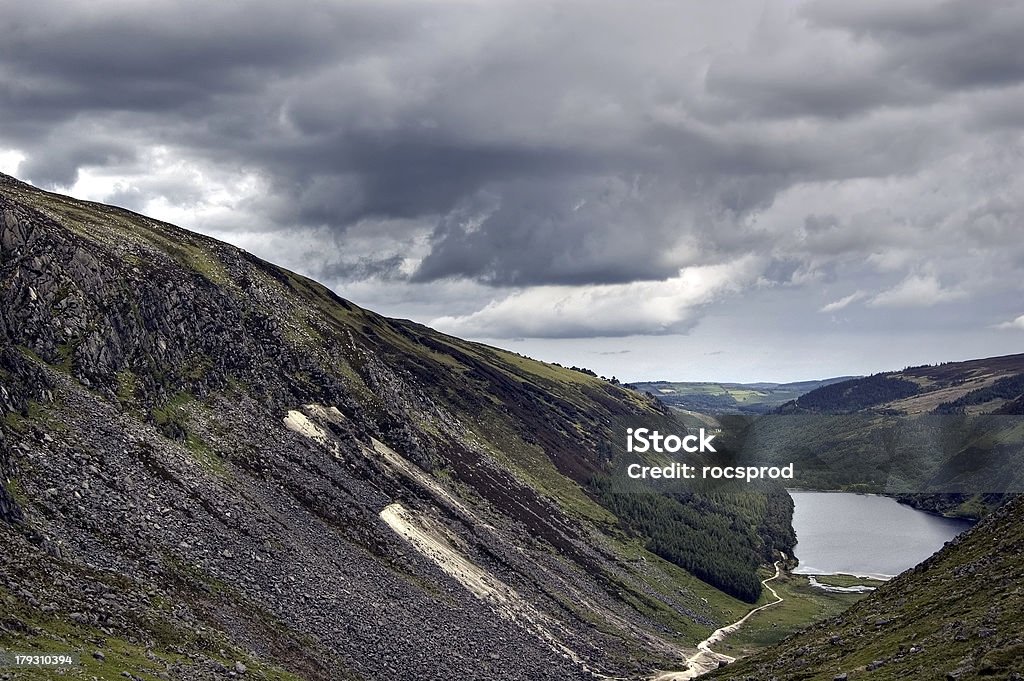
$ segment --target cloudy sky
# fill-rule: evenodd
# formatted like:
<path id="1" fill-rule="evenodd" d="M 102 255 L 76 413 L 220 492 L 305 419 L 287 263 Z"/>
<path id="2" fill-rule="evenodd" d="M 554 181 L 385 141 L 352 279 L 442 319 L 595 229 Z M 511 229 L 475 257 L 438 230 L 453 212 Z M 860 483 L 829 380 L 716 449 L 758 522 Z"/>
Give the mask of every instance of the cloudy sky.
<path id="1" fill-rule="evenodd" d="M 123 206 L 212 235 L 322 281 L 361 305 L 550 360 L 581 364 L 624 379 L 788 380 L 858 373 L 1024 350 L 1024 4 L 1016 0 L 809 0 L 802 2 L 735 0 L 379 0 L 325 2 L 97 0 L 70 2 L 0 0 L 0 170 L 44 187 Z"/>

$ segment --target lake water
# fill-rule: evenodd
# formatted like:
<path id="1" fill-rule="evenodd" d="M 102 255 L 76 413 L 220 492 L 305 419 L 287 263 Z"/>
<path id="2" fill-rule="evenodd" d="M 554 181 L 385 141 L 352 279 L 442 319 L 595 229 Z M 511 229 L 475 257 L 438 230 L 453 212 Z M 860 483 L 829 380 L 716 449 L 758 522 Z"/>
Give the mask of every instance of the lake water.
<path id="1" fill-rule="evenodd" d="M 790 491 L 795 503 L 793 524 L 798 540 L 794 553 L 801 563 L 795 572 L 801 574 L 827 574 L 844 573 L 885 578 L 894 576 L 919 563 L 939 549 L 948 541 L 973 525 L 968 521 L 944 518 L 913 509 L 887 497 L 836 492 L 812 492 Z"/>

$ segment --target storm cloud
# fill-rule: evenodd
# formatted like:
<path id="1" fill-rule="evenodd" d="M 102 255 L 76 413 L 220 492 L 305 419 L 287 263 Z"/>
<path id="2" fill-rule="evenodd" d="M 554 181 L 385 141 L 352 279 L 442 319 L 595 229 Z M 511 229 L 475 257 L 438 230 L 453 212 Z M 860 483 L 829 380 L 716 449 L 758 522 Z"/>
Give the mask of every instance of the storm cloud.
<path id="1" fill-rule="evenodd" d="M 330 283 L 343 295 L 459 333 L 488 338 L 573 337 L 687 333 L 709 312 L 754 291 L 775 291 L 792 317 L 851 315 L 881 330 L 895 309 L 973 310 L 970 323 L 990 330 L 1018 317 L 1024 261 L 1024 71 L 1024 5 L 1011 1 L 934 0 L 759 2 L 565 0 L 270 2 L 43 2 L 7 6 L 0 21 L 0 156 L 8 171 L 37 184 L 128 206 L 219 237 Z"/>

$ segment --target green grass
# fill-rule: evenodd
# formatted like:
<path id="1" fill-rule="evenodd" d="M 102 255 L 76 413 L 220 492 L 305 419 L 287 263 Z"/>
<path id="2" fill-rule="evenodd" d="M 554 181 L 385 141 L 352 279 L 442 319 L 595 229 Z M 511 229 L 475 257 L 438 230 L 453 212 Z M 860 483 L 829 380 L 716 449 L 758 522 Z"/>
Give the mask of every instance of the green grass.
<path id="1" fill-rule="evenodd" d="M 707 584 L 685 570 L 639 546 L 640 564 L 650 567 L 642 577 L 645 583 L 656 591 L 670 598 L 682 599 L 694 610 L 707 616 L 716 621 L 714 626 L 701 625 L 673 611 L 667 618 L 661 617 L 661 622 L 677 633 L 676 641 L 692 647 L 715 629 L 736 620 L 748 610 L 748 605 Z"/>
<path id="2" fill-rule="evenodd" d="M 863 586 L 867 586 L 876 588 L 885 583 L 885 581 L 864 577 L 842 574 L 834 575 L 819 575 L 815 576 L 816 581 L 824 585 L 840 587 Z"/>
<path id="3" fill-rule="evenodd" d="M 7 479 L 3 483 L 10 497 L 21 507 L 27 506 L 28 499 L 17 480 L 11 479 Z"/>
<path id="4" fill-rule="evenodd" d="M 991 510 L 990 505 L 983 499 L 982 495 L 974 495 L 953 509 L 946 512 L 945 515 L 952 517 L 958 517 L 972 519 L 981 518 Z"/>
<path id="5" fill-rule="evenodd" d="M 197 461 L 208 471 L 219 477 L 223 478 L 228 476 L 228 470 L 225 461 L 213 451 L 211 447 L 195 433 L 189 432 L 186 434 L 185 446 Z"/>
<path id="6" fill-rule="evenodd" d="M 603 385 L 607 382 L 602 379 L 593 377 L 581 372 L 532 359 L 507 351 L 493 348 L 494 357 L 518 371 L 539 379 L 559 384 Z"/>
<path id="7" fill-rule="evenodd" d="M 152 410 L 154 421 L 158 426 L 164 426 L 173 423 L 179 423 L 185 420 L 185 407 L 195 399 L 194 396 L 186 392 L 178 392 L 160 407 L 154 407 Z"/>
<path id="8" fill-rule="evenodd" d="M 579 485 L 559 472 L 541 447 L 524 442 L 512 429 L 506 427 L 500 419 L 490 417 L 476 421 L 473 425 L 480 443 L 486 447 L 522 481 L 533 489 L 537 490 L 569 514 L 605 526 L 616 525 L 617 520 L 614 515 L 589 497 Z M 501 446 L 494 446 L 491 442 L 499 442 Z"/>
<path id="9" fill-rule="evenodd" d="M 77 234 L 89 240 L 124 247 L 126 235 L 132 237 L 134 242 L 165 253 L 179 263 L 215 284 L 223 286 L 230 285 L 230 280 L 223 265 L 199 235 L 142 216 L 123 209 L 60 195 L 32 188 L 8 187 L 9 191 L 22 201 L 71 229 Z"/>
<path id="10" fill-rule="evenodd" d="M 3 417 L 3 421 L 5 428 L 9 429 L 16 432 L 24 432 L 26 425 L 26 419 L 20 414 L 16 412 L 6 412 Z"/>
<path id="11" fill-rule="evenodd" d="M 132 406 L 135 402 L 135 396 L 137 389 L 137 379 L 134 373 L 127 369 L 124 369 L 116 373 L 117 387 L 116 394 L 118 402 L 125 407 Z"/>
<path id="12" fill-rule="evenodd" d="M 780 577 L 767 583 L 783 598 L 783 602 L 756 613 L 736 632 L 714 647 L 718 651 L 734 657 L 746 656 L 775 644 L 792 634 L 816 622 L 839 614 L 863 598 L 865 594 L 835 594 L 810 586 L 808 577 L 783 573 Z M 755 607 L 769 603 L 775 600 L 771 593 L 766 589 Z"/>
<path id="13" fill-rule="evenodd" d="M 58 346 L 57 350 L 60 360 L 57 366 L 63 371 L 67 373 L 71 371 L 76 343 L 68 342 Z"/>
<path id="14" fill-rule="evenodd" d="M 215 451 L 195 426 L 201 421 L 205 412 L 190 393 L 179 392 L 161 406 L 153 408 L 152 412 L 154 421 L 158 429 L 165 435 L 180 442 L 207 471 L 222 478 L 228 476 L 227 464 Z"/>
<path id="15" fill-rule="evenodd" d="M 44 415 L 44 410 L 41 404 L 33 400 L 28 400 L 26 414 L 21 414 L 17 412 L 8 412 L 4 414 L 3 421 L 5 426 L 10 429 L 20 433 L 26 431 L 29 426 L 30 422 L 41 419 Z"/>
<path id="16" fill-rule="evenodd" d="M 19 669 L 15 678 L 27 681 L 58 679 L 79 679 L 107 681 L 123 681 L 125 671 L 145 681 L 160 681 L 160 674 L 175 665 L 188 669 L 197 665 L 185 655 L 169 652 L 170 645 L 190 644 L 189 651 L 201 651 L 203 655 L 231 668 L 236 660 L 242 661 L 255 677 L 272 681 L 301 681 L 300 677 L 279 668 L 263 663 L 249 654 L 235 648 L 209 630 L 201 635 L 191 630 L 185 631 L 160 618 L 148 617 L 146 628 L 138 630 L 135 635 L 153 638 L 154 647 L 141 641 L 119 636 L 110 636 L 95 628 L 31 609 L 0 587 L 0 618 L 6 622 L 8 633 L 0 635 L 0 648 L 12 652 L 35 654 L 72 653 L 80 658 L 79 666 L 60 669 Z M 95 651 L 102 652 L 104 660 L 93 656 Z M 12 628 L 23 630 L 15 635 Z"/>

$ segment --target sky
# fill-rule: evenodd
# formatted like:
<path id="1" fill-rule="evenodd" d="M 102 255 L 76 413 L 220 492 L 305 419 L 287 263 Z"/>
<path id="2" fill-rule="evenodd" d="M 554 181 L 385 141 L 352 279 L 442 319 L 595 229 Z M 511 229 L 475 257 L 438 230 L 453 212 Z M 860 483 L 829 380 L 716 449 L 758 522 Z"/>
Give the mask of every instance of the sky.
<path id="1" fill-rule="evenodd" d="M 112 0 L 0 2 L 0 170 L 42 187 L 126 207 L 227 241 L 318 280 L 360 305 L 547 360 L 584 366 L 623 380 L 785 381 L 868 373 L 914 365 L 1024 351 L 1024 3 L 1014 0 L 821 0 L 764 2 L 747 0 L 361 0 L 328 2 Z"/>

